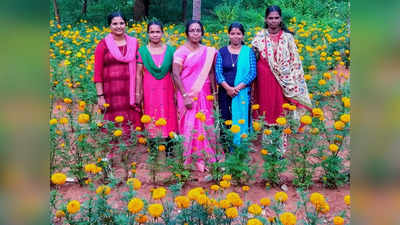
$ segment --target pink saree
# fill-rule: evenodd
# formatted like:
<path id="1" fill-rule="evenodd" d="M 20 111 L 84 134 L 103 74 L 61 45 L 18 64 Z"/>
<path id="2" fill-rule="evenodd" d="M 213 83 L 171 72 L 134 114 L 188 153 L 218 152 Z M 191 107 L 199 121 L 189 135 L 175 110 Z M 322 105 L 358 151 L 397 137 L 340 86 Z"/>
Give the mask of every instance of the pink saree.
<path id="1" fill-rule="evenodd" d="M 194 98 L 193 107 L 190 111 L 185 107 L 183 97 L 179 92 L 177 93 L 178 117 L 178 127 L 179 133 L 185 137 L 184 147 L 185 145 L 184 157 L 186 158 L 185 165 L 192 163 L 193 159 L 198 170 L 205 171 L 205 161 L 215 162 L 215 152 L 212 147 L 215 143 L 215 135 L 213 129 L 205 129 L 205 126 L 210 127 L 214 127 L 213 110 L 213 102 L 206 99 L 207 96 L 212 94 L 210 81 L 208 76 L 213 63 L 216 51 L 214 48 L 203 46 L 193 52 L 184 46 L 182 46 L 174 53 L 174 63 L 182 65 L 181 78 L 184 87 L 189 96 Z M 202 112 L 206 118 L 204 122 L 196 118 L 197 112 Z"/>

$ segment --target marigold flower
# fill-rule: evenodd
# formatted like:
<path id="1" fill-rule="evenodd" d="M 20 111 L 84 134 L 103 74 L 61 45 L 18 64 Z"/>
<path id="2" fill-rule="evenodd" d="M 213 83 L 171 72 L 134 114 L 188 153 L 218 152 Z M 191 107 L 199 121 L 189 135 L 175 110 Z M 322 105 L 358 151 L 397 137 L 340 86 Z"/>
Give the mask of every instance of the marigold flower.
<path id="1" fill-rule="evenodd" d="M 223 123 L 228 126 L 232 125 L 232 120 L 227 120 Z"/>
<path id="2" fill-rule="evenodd" d="M 266 149 L 262 149 L 261 152 L 261 154 L 266 155 L 268 154 L 268 150 Z"/>
<path id="3" fill-rule="evenodd" d="M 66 178 L 66 175 L 63 173 L 54 173 L 51 177 L 51 179 L 52 183 L 57 185 L 61 185 L 65 184 L 67 176 Z"/>
<path id="4" fill-rule="evenodd" d="M 96 190 L 96 194 L 101 195 L 106 195 L 110 194 L 111 190 L 112 189 L 108 186 L 106 185 L 103 185 L 99 186 Z"/>
<path id="5" fill-rule="evenodd" d="M 151 117 L 148 115 L 144 114 L 141 118 L 141 122 L 144 124 L 146 124 L 150 122 L 151 122 Z"/>
<path id="6" fill-rule="evenodd" d="M 242 135 L 241 133 L 241 138 L 244 139 L 248 137 L 249 136 L 245 133 L 243 133 Z"/>
<path id="7" fill-rule="evenodd" d="M 114 119 L 115 122 L 120 123 L 124 121 L 124 117 L 122 116 L 116 116 Z"/>
<path id="8" fill-rule="evenodd" d="M 207 100 L 212 101 L 214 100 L 214 96 L 212 95 L 207 95 L 206 98 Z"/>
<path id="9" fill-rule="evenodd" d="M 303 116 L 302 116 L 300 120 L 302 124 L 308 125 L 312 123 L 312 118 L 310 116 L 306 115 L 305 115 Z"/>
<path id="10" fill-rule="evenodd" d="M 78 118 L 78 122 L 82 124 L 88 123 L 88 122 L 90 118 L 90 116 L 88 114 L 84 113 L 80 114 L 79 114 Z"/>
<path id="11" fill-rule="evenodd" d="M 348 108 L 352 105 L 351 104 L 350 98 L 346 97 L 342 97 L 342 101 L 344 105 L 344 107 Z"/>
<path id="12" fill-rule="evenodd" d="M 99 127 L 103 127 L 103 123 L 102 122 L 98 122 L 97 125 Z"/>
<path id="13" fill-rule="evenodd" d="M 163 152 L 161 151 L 165 151 L 166 148 L 165 145 L 159 145 L 158 147 L 158 151 Z"/>
<path id="14" fill-rule="evenodd" d="M 351 204 L 351 200 L 350 195 L 346 195 L 344 198 L 344 200 L 345 204 L 349 206 Z"/>
<path id="15" fill-rule="evenodd" d="M 221 181 L 220 181 L 219 185 L 223 188 L 229 188 L 231 185 L 229 181 L 223 180 Z"/>
<path id="16" fill-rule="evenodd" d="M 312 76 L 310 74 L 306 74 L 305 73 L 304 78 L 306 81 L 311 80 Z"/>
<path id="17" fill-rule="evenodd" d="M 210 189 L 214 191 L 218 191 L 220 188 L 218 185 L 214 184 L 215 185 L 211 185 Z"/>
<path id="18" fill-rule="evenodd" d="M 62 210 L 57 210 L 55 214 L 56 217 L 59 218 L 65 217 L 65 212 Z"/>
<path id="19" fill-rule="evenodd" d="M 322 79 L 321 78 L 318 82 L 319 86 L 320 84 L 321 86 L 326 84 L 326 80 Z"/>
<path id="20" fill-rule="evenodd" d="M 202 141 L 205 139 L 204 135 L 199 135 L 197 138 L 197 140 Z"/>
<path id="21" fill-rule="evenodd" d="M 244 124 L 245 122 L 245 120 L 243 119 L 241 119 L 239 120 L 238 121 L 239 124 Z"/>
<path id="22" fill-rule="evenodd" d="M 336 225 L 343 225 L 344 223 L 344 219 L 343 218 L 339 216 L 335 216 L 333 219 L 333 224 Z"/>
<path id="23" fill-rule="evenodd" d="M 231 132 L 236 134 L 236 133 L 240 132 L 240 127 L 237 125 L 232 125 L 232 127 L 230 129 Z"/>
<path id="24" fill-rule="evenodd" d="M 207 203 L 208 198 L 205 194 L 201 194 L 197 196 L 196 201 L 198 204 L 203 205 Z"/>
<path id="25" fill-rule="evenodd" d="M 331 78 L 331 74 L 329 72 L 325 72 L 323 75 L 324 78 L 328 80 L 332 79 Z"/>
<path id="26" fill-rule="evenodd" d="M 237 217 L 238 217 L 238 212 L 236 208 L 234 207 L 229 207 L 231 208 L 227 208 L 225 211 L 225 214 L 228 218 L 233 219 Z"/>
<path id="27" fill-rule="evenodd" d="M 261 207 L 257 204 L 253 204 L 248 207 L 248 212 L 254 215 L 260 215 L 262 211 Z"/>
<path id="28" fill-rule="evenodd" d="M 230 201 L 229 201 L 225 199 L 221 200 L 220 199 L 219 205 L 221 208 L 226 209 L 230 207 L 231 205 Z"/>
<path id="29" fill-rule="evenodd" d="M 291 134 L 292 132 L 292 130 L 290 128 L 286 128 L 282 131 L 286 134 Z"/>
<path id="30" fill-rule="evenodd" d="M 291 111 L 293 111 L 297 109 L 297 106 L 295 105 L 289 105 L 288 109 Z"/>
<path id="31" fill-rule="evenodd" d="M 283 109 L 289 109 L 290 105 L 289 103 L 283 103 L 282 106 Z"/>
<path id="32" fill-rule="evenodd" d="M 188 208 L 190 205 L 190 199 L 188 197 L 184 196 L 177 196 L 174 201 L 175 201 L 176 206 L 181 209 L 186 208 Z"/>
<path id="33" fill-rule="evenodd" d="M 160 204 L 150 204 L 148 208 L 148 212 L 151 216 L 156 218 L 161 216 L 163 212 L 163 206 Z"/>
<path id="34" fill-rule="evenodd" d="M 326 201 L 324 196 L 318 192 L 315 192 L 310 195 L 310 201 L 314 206 L 317 210 L 322 206 L 325 201 Z"/>
<path id="35" fill-rule="evenodd" d="M 270 198 L 266 197 L 260 199 L 260 204 L 265 207 L 269 206 L 271 202 Z"/>
<path id="36" fill-rule="evenodd" d="M 155 125 L 159 127 L 164 126 L 168 123 L 167 122 L 165 118 L 159 118 L 155 123 Z"/>
<path id="37" fill-rule="evenodd" d="M 224 174 L 226 175 L 223 175 L 222 180 L 229 181 L 232 179 L 232 176 L 228 174 Z"/>
<path id="38" fill-rule="evenodd" d="M 329 145 L 329 149 L 332 153 L 336 153 L 338 151 L 339 147 L 335 144 L 331 144 Z"/>
<path id="39" fill-rule="evenodd" d="M 122 135 L 122 130 L 118 129 L 114 131 L 113 134 L 115 137 L 118 137 Z"/>
<path id="40" fill-rule="evenodd" d="M 340 116 L 340 120 L 345 123 L 351 122 L 350 121 L 350 115 L 348 114 L 344 114 Z"/>
<path id="41" fill-rule="evenodd" d="M 139 212 L 143 209 L 144 205 L 144 204 L 142 200 L 138 198 L 132 198 L 129 202 L 127 206 L 128 210 L 132 213 L 134 214 Z"/>
<path id="42" fill-rule="evenodd" d="M 54 125 L 57 124 L 58 120 L 57 122 L 57 119 L 51 119 L 49 122 L 50 125 Z"/>
<path id="43" fill-rule="evenodd" d="M 261 124 L 258 122 L 253 122 L 253 127 L 254 131 L 258 131 L 261 130 Z"/>
<path id="44" fill-rule="evenodd" d="M 148 218 L 147 216 L 143 214 L 139 214 L 136 218 L 135 221 L 139 223 L 139 224 L 143 224 L 147 223 L 148 219 Z"/>
<path id="45" fill-rule="evenodd" d="M 74 200 L 70 201 L 67 205 L 67 210 L 70 214 L 74 214 L 77 213 L 80 209 L 80 202 L 76 200 Z"/>
<path id="46" fill-rule="evenodd" d="M 206 120 L 206 117 L 204 113 L 202 112 L 197 112 L 195 116 L 195 118 L 196 118 L 203 122 Z"/>
<path id="47" fill-rule="evenodd" d="M 249 219 L 247 222 L 247 225 L 263 225 L 263 223 L 259 220 L 256 218 L 251 218 L 253 219 Z"/>
<path id="48" fill-rule="evenodd" d="M 278 117 L 276 120 L 277 124 L 281 125 L 282 126 L 286 124 L 286 118 L 284 117 Z"/>
<path id="49" fill-rule="evenodd" d="M 288 198 L 287 194 L 284 192 L 277 192 L 275 195 L 275 200 L 279 202 L 286 202 Z"/>
<path id="50" fill-rule="evenodd" d="M 60 117 L 59 123 L 62 124 L 67 124 L 69 120 L 67 119 L 69 118 L 63 117 L 61 119 Z"/>
<path id="51" fill-rule="evenodd" d="M 242 186 L 242 190 L 245 192 L 248 192 L 250 189 L 250 187 L 246 185 L 244 186 Z"/>
<path id="52" fill-rule="evenodd" d="M 338 130 L 343 130 L 345 126 L 345 124 L 341 121 L 336 121 L 334 124 L 335 129 Z"/>
<path id="53" fill-rule="evenodd" d="M 312 111 L 313 117 L 319 118 L 323 116 L 323 111 L 319 108 L 313 108 Z"/>
<path id="54" fill-rule="evenodd" d="M 252 110 L 258 110 L 260 107 L 260 105 L 258 104 L 253 104 L 251 107 Z"/>
<path id="55" fill-rule="evenodd" d="M 132 186 L 134 190 L 139 190 L 141 187 L 141 181 L 139 179 L 135 178 L 129 178 L 127 181 L 127 185 L 131 185 Z"/>
<path id="56" fill-rule="evenodd" d="M 196 200 L 197 198 L 200 194 L 204 194 L 205 192 L 203 188 L 199 187 L 191 189 L 188 193 L 187 196 L 190 200 Z"/>
<path id="57" fill-rule="evenodd" d="M 104 108 L 108 108 L 110 105 L 111 104 L 105 103 L 103 105 Z"/>
<path id="58" fill-rule="evenodd" d="M 155 200 L 161 199 L 165 197 L 166 195 L 167 190 L 163 187 L 158 187 L 160 188 L 153 189 L 152 194 L 152 198 Z"/>
<path id="59" fill-rule="evenodd" d="M 63 102 L 64 100 L 64 103 L 68 104 L 72 103 L 72 99 L 68 98 L 64 98 Z"/>
<path id="60" fill-rule="evenodd" d="M 279 218 L 283 225 L 296 225 L 296 223 L 297 219 L 295 215 L 289 212 L 286 212 L 282 213 L 279 217 Z"/>
<path id="61" fill-rule="evenodd" d="M 138 140 L 139 143 L 142 144 L 146 144 L 147 141 L 146 138 L 142 137 L 141 136 Z"/>
<path id="62" fill-rule="evenodd" d="M 272 132 L 272 130 L 268 129 L 264 129 L 264 134 L 266 135 L 270 135 Z"/>
<path id="63" fill-rule="evenodd" d="M 323 203 L 321 207 L 320 211 L 325 214 L 329 212 L 330 210 L 330 208 L 327 202 L 323 202 Z"/>

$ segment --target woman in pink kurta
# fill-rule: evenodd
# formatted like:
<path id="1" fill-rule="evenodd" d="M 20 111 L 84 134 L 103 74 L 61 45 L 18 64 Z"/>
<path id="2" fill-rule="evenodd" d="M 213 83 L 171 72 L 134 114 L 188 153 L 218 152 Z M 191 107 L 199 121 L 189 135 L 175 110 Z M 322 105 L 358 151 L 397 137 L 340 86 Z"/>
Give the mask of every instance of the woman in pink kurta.
<path id="1" fill-rule="evenodd" d="M 150 42 L 147 46 L 143 46 L 139 51 L 138 60 L 136 90 L 137 99 L 135 103 L 139 106 L 143 98 L 143 104 L 144 114 L 148 115 L 152 118 L 152 122 L 144 126 L 152 137 L 160 136 L 166 138 L 167 138 L 170 132 L 177 132 L 177 118 L 175 101 L 174 96 L 174 88 L 172 79 L 170 73 L 172 65 L 172 59 L 175 48 L 165 44 L 161 40 L 163 31 L 161 23 L 155 22 L 150 22 L 148 25 L 148 33 Z M 166 126 L 156 126 L 155 122 L 163 118 L 166 122 Z"/>
<path id="2" fill-rule="evenodd" d="M 213 95 L 215 88 L 215 80 L 213 68 L 213 64 L 216 51 L 214 48 L 201 45 L 200 43 L 204 30 L 200 21 L 189 21 L 186 27 L 187 40 L 185 44 L 177 49 L 174 55 L 173 70 L 174 81 L 179 91 L 177 93 L 178 115 L 178 123 L 179 133 L 185 137 L 184 147 L 185 146 L 184 156 L 186 157 L 185 164 L 191 164 L 193 160 L 195 165 L 199 171 L 205 171 L 205 161 L 215 162 L 215 150 L 212 148 L 215 143 L 214 125 L 213 112 L 213 101 L 207 100 L 207 96 Z M 210 129 L 205 129 L 205 127 L 210 127 Z"/>

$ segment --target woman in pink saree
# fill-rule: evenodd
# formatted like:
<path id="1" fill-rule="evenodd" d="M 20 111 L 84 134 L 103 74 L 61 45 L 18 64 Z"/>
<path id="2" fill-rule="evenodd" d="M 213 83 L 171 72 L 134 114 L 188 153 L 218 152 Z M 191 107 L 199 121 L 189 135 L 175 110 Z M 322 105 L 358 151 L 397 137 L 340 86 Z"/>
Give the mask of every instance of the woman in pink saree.
<path id="1" fill-rule="evenodd" d="M 205 164 L 206 161 L 211 162 L 215 162 L 215 151 L 212 147 L 215 143 L 215 135 L 213 130 L 205 129 L 205 127 L 214 127 L 213 110 L 213 101 L 207 100 L 207 96 L 211 96 L 215 91 L 215 77 L 213 69 L 214 58 L 216 53 L 215 48 L 205 46 L 200 43 L 205 30 L 199 21 L 192 20 L 187 23 L 185 32 L 187 36 L 187 40 L 184 45 L 178 48 L 174 55 L 173 66 L 173 79 L 178 90 L 177 94 L 178 116 L 178 127 L 179 133 L 185 137 L 184 149 L 185 165 L 191 164 L 193 161 L 197 169 L 202 172 L 206 171 Z"/>

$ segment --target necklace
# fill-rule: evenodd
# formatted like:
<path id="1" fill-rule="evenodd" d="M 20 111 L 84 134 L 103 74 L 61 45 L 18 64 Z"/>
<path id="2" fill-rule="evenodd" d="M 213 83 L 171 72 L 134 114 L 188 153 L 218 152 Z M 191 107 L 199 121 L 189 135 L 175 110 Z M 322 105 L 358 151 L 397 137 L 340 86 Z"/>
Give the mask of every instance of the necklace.
<path id="1" fill-rule="evenodd" d="M 235 63 L 233 60 L 232 54 L 229 50 L 228 48 L 228 50 L 230 54 L 232 65 L 232 67 L 235 67 L 236 62 L 237 63 L 239 55 L 237 58 Z M 231 46 L 231 48 L 232 48 L 232 47 Z"/>

